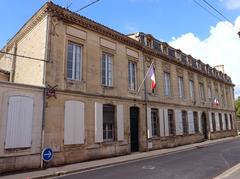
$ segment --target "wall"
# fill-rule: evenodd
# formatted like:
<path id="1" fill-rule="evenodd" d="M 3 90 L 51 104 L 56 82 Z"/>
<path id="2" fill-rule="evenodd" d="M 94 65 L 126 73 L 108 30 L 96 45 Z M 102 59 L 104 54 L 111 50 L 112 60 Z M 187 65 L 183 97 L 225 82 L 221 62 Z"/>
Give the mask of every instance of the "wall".
<path id="1" fill-rule="evenodd" d="M 0 173 L 2 172 L 14 170 L 20 170 L 25 169 L 36 168 L 40 166 L 41 141 L 42 117 L 42 109 L 43 103 L 42 101 L 43 89 L 30 86 L 16 84 L 5 82 L 0 82 L 0 114 L 1 112 L 0 121 L 0 143 L 3 145 L 0 145 Z M 9 98 L 12 96 L 24 96 L 32 98 L 34 102 L 33 114 L 32 125 L 32 143 L 30 148 L 14 149 L 4 149 L 6 137 L 7 124 L 8 114 L 8 110 Z"/>

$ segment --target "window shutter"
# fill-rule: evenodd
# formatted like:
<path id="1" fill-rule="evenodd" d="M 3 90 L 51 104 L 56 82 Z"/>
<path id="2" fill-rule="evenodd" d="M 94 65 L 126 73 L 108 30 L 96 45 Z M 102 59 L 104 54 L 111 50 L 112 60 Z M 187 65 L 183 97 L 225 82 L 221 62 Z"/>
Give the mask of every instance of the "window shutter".
<path id="1" fill-rule="evenodd" d="M 210 131 L 213 132 L 213 124 L 211 112 L 209 112 L 209 121 L 210 127 Z"/>
<path id="2" fill-rule="evenodd" d="M 98 143 L 103 142 L 103 105 L 100 103 L 95 102 L 95 142 Z"/>
<path id="3" fill-rule="evenodd" d="M 164 117 L 165 131 L 165 136 L 169 136 L 169 129 L 168 116 L 168 110 L 166 109 L 164 109 Z"/>
<path id="4" fill-rule="evenodd" d="M 117 108 L 117 135 L 118 141 L 123 141 L 124 139 L 124 124 L 123 109 L 123 105 L 118 105 Z"/>
<path id="5" fill-rule="evenodd" d="M 183 131 L 182 118 L 181 111 L 179 110 L 175 110 L 175 117 L 176 131 L 176 135 L 182 135 L 183 133 Z"/>
<path id="6" fill-rule="evenodd" d="M 222 118 L 223 130 L 227 130 L 226 129 L 225 116 L 223 112 L 222 114 Z"/>
<path id="7" fill-rule="evenodd" d="M 189 130 L 189 134 L 194 134 L 195 132 L 194 122 L 193 117 L 193 112 L 192 111 L 188 111 L 188 120 Z"/>
<path id="8" fill-rule="evenodd" d="M 219 131 L 220 129 L 219 117 L 218 113 L 214 113 L 215 115 L 216 127 L 216 131 Z"/>
<path id="9" fill-rule="evenodd" d="M 230 113 L 228 116 L 228 129 L 231 130 L 232 129 L 231 122 Z"/>
<path id="10" fill-rule="evenodd" d="M 160 136 L 163 137 L 164 135 L 164 113 L 162 108 L 157 109 L 159 110 L 159 123 L 160 127 L 159 125 L 160 132 Z"/>
<path id="11" fill-rule="evenodd" d="M 151 108 L 148 107 L 147 110 L 147 130 L 148 138 L 152 138 L 152 133 L 151 118 Z"/>
<path id="12" fill-rule="evenodd" d="M 33 110 L 33 99 L 29 97 L 18 96 L 14 96 L 9 98 L 8 116 L 7 121 L 7 128 L 5 145 L 5 149 L 18 148 L 24 148 L 31 147 L 32 133 Z"/>
<path id="13" fill-rule="evenodd" d="M 198 119 L 199 129 L 200 133 L 203 133 L 202 128 L 202 117 L 201 119 L 202 115 L 202 112 L 200 111 L 198 111 Z"/>
<path id="14" fill-rule="evenodd" d="M 106 56 L 105 54 L 102 54 L 102 84 L 106 85 L 106 58 L 105 60 Z"/>
<path id="15" fill-rule="evenodd" d="M 84 103 L 77 101 L 66 101 L 65 104 L 65 109 L 64 128 L 64 143 L 65 145 L 78 144 L 84 144 L 84 129 L 85 131 L 84 122 Z"/>

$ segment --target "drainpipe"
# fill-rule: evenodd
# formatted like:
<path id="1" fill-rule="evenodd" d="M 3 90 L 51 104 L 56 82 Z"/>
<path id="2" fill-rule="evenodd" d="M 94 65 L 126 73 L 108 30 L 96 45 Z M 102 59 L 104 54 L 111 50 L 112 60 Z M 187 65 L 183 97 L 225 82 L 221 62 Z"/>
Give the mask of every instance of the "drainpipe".
<path id="1" fill-rule="evenodd" d="M 13 55 L 14 53 L 13 57 L 12 66 L 12 73 L 10 75 L 10 82 L 14 82 L 16 67 L 16 60 L 17 56 L 16 58 L 17 50 L 17 43 L 15 42 L 13 46 L 14 50 Z"/>
<path id="2" fill-rule="evenodd" d="M 146 151 L 149 151 L 148 146 L 148 129 L 147 114 L 147 93 L 146 84 L 146 80 L 144 80 L 144 98 L 145 114 L 145 119 L 146 135 Z M 143 53 L 143 76 L 145 76 L 146 72 L 145 57 Z"/>

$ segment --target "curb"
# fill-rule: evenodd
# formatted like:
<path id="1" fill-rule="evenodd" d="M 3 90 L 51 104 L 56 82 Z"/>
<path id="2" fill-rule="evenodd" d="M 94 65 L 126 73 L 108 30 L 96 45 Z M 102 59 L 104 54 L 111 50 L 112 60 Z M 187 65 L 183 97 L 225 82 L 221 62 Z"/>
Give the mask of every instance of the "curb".
<path id="1" fill-rule="evenodd" d="M 110 167 L 114 166 L 128 163 L 132 163 L 138 161 L 149 159 L 172 154 L 186 151 L 190 150 L 197 149 L 209 146 L 216 144 L 219 144 L 224 142 L 233 140 L 239 138 L 240 138 L 240 136 L 234 136 L 236 137 L 230 137 L 217 140 L 209 141 L 206 141 L 210 143 L 203 143 L 205 142 L 199 143 L 189 144 L 187 145 L 179 146 L 175 148 L 162 149 L 150 151 L 150 152 L 159 151 L 163 153 L 154 153 L 152 154 L 148 152 L 143 152 L 138 154 L 141 154 L 135 158 L 129 158 L 123 159 L 119 161 L 115 161 L 113 160 L 108 162 L 104 164 L 96 164 L 93 166 L 86 166 L 81 168 L 75 169 L 69 169 L 66 171 L 64 171 L 59 168 L 59 171 L 53 172 L 49 172 L 49 174 L 45 174 L 36 176 L 31 176 L 30 172 L 28 177 L 25 178 L 30 179 L 39 179 L 53 177 L 62 176 L 74 173 L 77 173 L 90 170 Z M 126 156 L 131 156 L 129 155 L 123 155 Z M 221 179 L 219 178 L 213 178 L 216 179 Z M 108 159 L 112 159 L 110 158 L 105 158 Z M 115 157 L 111 158 L 114 159 L 114 158 Z M 195 146 L 190 146 L 193 145 Z M 117 156 L 120 157 L 122 156 Z M 240 168 L 240 163 L 239 166 Z"/>
<path id="2" fill-rule="evenodd" d="M 232 174 L 240 169 L 240 163 L 227 170 L 221 174 L 213 178 L 214 179 L 223 179 L 228 177 Z"/>

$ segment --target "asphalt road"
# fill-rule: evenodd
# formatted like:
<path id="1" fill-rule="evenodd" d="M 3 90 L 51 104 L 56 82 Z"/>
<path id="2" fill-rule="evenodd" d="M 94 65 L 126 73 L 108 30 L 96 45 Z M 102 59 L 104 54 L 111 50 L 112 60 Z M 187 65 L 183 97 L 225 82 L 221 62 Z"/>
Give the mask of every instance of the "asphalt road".
<path id="1" fill-rule="evenodd" d="M 205 147 L 177 153 L 142 160 L 118 165 L 105 168 L 101 168 L 82 172 L 74 174 L 61 177 L 58 177 L 58 179 L 199 179 L 212 178 L 218 175 L 240 162 L 240 139 L 235 139 L 227 142 L 212 145 Z"/>

